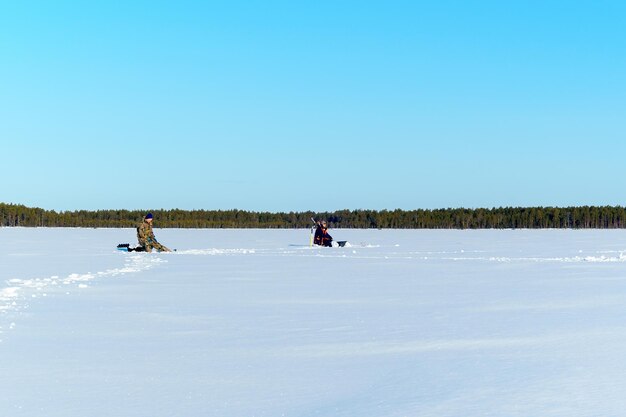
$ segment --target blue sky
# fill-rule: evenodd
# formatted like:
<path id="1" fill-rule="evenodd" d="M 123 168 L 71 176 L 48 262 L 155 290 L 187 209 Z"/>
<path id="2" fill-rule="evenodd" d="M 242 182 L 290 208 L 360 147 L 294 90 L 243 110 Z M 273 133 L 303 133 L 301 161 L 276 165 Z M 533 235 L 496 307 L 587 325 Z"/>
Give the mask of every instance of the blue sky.
<path id="1" fill-rule="evenodd" d="M 442 1 L 339 1 L 297 2 L 285 1 L 102 1 L 44 1 L 0 2 L 0 156 L 0 201 L 59 210 L 120 208 L 242 209 L 264 211 L 470 207 L 626 204 L 626 187 L 621 186 L 626 152 L 626 3 L 621 1 Z"/>

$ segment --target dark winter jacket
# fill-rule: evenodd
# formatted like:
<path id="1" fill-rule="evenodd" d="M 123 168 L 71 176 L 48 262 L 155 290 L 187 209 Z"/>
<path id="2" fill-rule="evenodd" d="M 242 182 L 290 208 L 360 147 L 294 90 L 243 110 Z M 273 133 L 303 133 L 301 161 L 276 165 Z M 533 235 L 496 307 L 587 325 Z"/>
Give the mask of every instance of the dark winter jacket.
<path id="1" fill-rule="evenodd" d="M 319 224 L 316 229 L 316 230 L 314 238 L 314 243 L 315 245 L 326 246 L 328 247 L 332 246 L 332 240 L 333 240 L 332 236 L 328 233 L 328 229 L 323 227 Z"/>

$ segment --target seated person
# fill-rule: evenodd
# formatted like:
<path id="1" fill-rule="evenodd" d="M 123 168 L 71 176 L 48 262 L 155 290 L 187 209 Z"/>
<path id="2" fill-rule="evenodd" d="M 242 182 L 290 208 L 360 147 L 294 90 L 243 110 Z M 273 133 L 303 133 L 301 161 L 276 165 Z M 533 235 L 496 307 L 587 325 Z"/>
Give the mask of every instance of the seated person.
<path id="1" fill-rule="evenodd" d="M 313 244 L 321 246 L 331 247 L 333 239 L 331 235 L 328 232 L 327 221 L 322 221 L 317 223 L 317 227 L 315 232 Z"/>
<path id="2" fill-rule="evenodd" d="M 141 224 L 137 228 L 137 234 L 138 242 L 141 248 L 146 252 L 152 252 L 153 248 L 160 252 L 171 252 L 171 250 L 158 242 L 155 237 L 152 227 L 153 216 L 152 213 L 148 213 L 145 217 Z M 137 251 L 143 251 L 141 250 L 134 249 Z"/>

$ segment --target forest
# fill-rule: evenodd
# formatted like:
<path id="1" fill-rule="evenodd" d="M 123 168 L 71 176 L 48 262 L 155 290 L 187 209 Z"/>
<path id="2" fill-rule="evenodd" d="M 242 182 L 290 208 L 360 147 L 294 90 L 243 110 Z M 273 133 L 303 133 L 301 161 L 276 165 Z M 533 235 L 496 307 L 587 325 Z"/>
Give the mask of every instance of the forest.
<path id="1" fill-rule="evenodd" d="M 330 228 L 422 229 L 533 229 L 539 228 L 614 229 L 626 227 L 626 208 L 618 206 L 540 207 L 462 208 L 399 210 L 370 210 L 362 209 L 327 212 L 257 212 L 241 210 L 185 210 L 177 209 L 70 211 L 55 211 L 15 204 L 0 203 L 0 227 L 87 227 L 118 228 L 135 227 L 149 210 L 155 216 L 155 228 L 306 228 L 312 225 L 311 218 L 328 220 Z"/>

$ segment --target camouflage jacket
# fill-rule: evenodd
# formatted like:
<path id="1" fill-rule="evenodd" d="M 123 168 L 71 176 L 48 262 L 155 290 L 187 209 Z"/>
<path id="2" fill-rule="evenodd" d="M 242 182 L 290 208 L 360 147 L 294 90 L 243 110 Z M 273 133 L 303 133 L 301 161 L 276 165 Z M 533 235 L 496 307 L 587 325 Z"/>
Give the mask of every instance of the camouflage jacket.
<path id="1" fill-rule="evenodd" d="M 142 221 L 140 225 L 137 228 L 137 235 L 138 241 L 140 246 L 146 246 L 146 244 L 151 244 L 157 241 L 153 232 L 152 224 L 146 221 Z"/>

